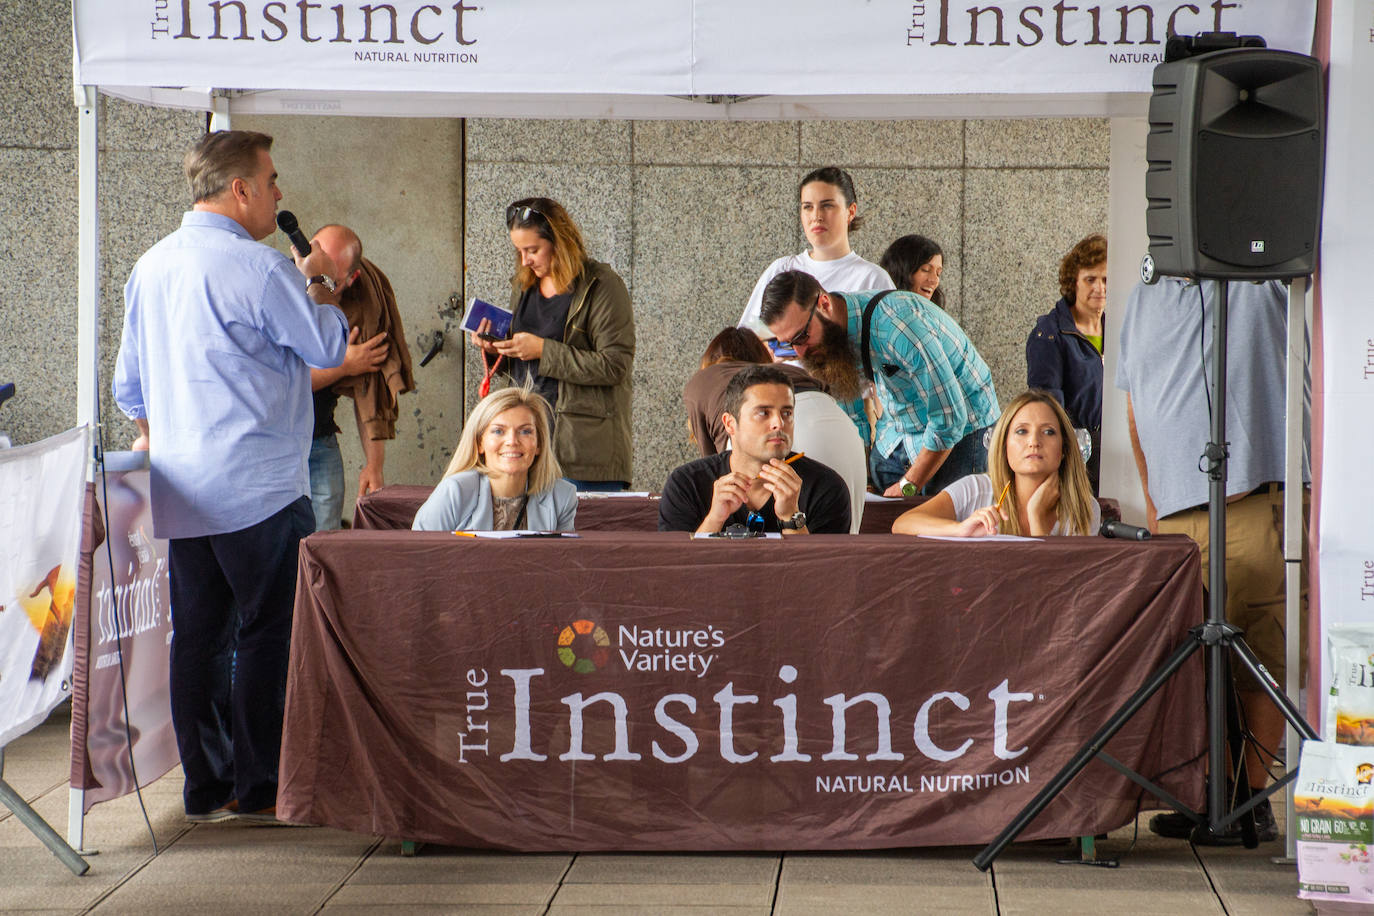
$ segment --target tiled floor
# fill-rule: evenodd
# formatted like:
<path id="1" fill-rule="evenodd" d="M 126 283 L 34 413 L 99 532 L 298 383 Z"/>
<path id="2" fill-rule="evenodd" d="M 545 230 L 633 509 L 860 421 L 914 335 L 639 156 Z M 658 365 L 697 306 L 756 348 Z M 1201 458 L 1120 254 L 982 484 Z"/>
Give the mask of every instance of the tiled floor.
<path id="1" fill-rule="evenodd" d="M 155 855 L 136 797 L 98 805 L 86 818 L 86 841 L 99 849 L 86 876 L 77 879 L 14 817 L 0 812 L 0 913 L 91 913 L 371 914 L 379 912 L 615 916 L 619 914 L 763 916 L 816 916 L 917 913 L 964 914 L 1160 914 L 1164 916 L 1311 914 L 1310 905 L 1297 899 L 1295 869 L 1270 861 L 1283 852 L 1280 841 L 1256 849 L 1194 849 L 1186 843 L 1155 838 L 1143 827 L 1133 850 L 1129 825 L 1098 844 L 1100 857 L 1122 856 L 1119 869 L 1055 864 L 1071 847 L 1030 844 L 1011 846 L 986 874 L 972 867 L 973 847 L 844 853 L 678 854 L 507 854 L 426 846 L 416 857 L 401 857 L 399 843 L 325 828 L 265 828 L 228 824 L 188 826 L 181 815 L 179 774 L 176 770 L 144 791 L 148 815 L 161 847 Z M 67 718 L 61 712 L 6 750 L 4 777 L 60 832 L 66 832 Z"/>

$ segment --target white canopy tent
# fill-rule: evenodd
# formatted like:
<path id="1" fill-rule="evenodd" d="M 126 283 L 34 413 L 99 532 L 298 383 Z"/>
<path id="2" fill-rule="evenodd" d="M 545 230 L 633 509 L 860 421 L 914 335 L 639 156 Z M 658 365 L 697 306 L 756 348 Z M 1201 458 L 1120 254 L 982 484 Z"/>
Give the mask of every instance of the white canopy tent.
<path id="1" fill-rule="evenodd" d="M 1110 232 L 1112 276 L 1133 277 L 1144 249 L 1144 123 L 1154 66 L 1162 60 L 1165 34 L 1222 31 L 1263 35 L 1271 46 L 1310 54 L 1319 7 L 1347 25 L 1345 42 L 1370 15 L 1374 0 L 1279 0 L 1056 4 L 1007 0 L 974 6 L 942 0 L 877 0 L 839 4 L 817 0 L 772 5 L 754 0 L 673 0 L 651 4 L 533 0 L 510 4 L 299 0 L 74 0 L 75 84 L 80 115 L 79 422 L 93 422 L 98 319 L 97 92 L 155 106 L 208 111 L 224 119 L 240 114 L 450 117 L 689 119 L 875 119 L 1003 117 L 1112 117 Z M 1115 340 L 1108 344 L 1103 487 L 1121 495 L 1127 518 L 1144 517 L 1125 428 L 1124 401 L 1112 386 Z M 1301 364 L 1305 283 L 1295 283 L 1294 352 Z M 1345 174 L 1328 170 L 1328 220 L 1333 209 L 1332 190 L 1346 195 Z M 1120 315 L 1130 282 L 1112 284 L 1109 307 Z M 1354 114 L 1332 112 L 1329 136 L 1347 142 L 1341 119 Z M 1296 636 L 1290 640 L 1290 695 L 1296 696 Z M 1301 414 L 1301 372 L 1289 416 Z M 1366 539 L 1345 549 L 1374 556 Z M 1344 307 L 1344 300 L 1327 293 L 1327 311 Z M 1302 461 L 1288 462 L 1296 485 Z"/>

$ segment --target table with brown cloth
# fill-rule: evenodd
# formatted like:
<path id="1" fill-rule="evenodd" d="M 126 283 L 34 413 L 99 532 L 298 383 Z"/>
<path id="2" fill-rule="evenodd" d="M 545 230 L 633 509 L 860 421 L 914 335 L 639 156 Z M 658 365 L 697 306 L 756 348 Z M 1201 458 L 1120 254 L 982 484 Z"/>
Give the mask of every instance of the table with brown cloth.
<path id="1" fill-rule="evenodd" d="M 302 542 L 278 799 L 281 817 L 392 838 L 519 850 L 717 850 L 866 848 L 984 843 L 992 839 L 1203 617 L 1197 547 L 1181 536 L 1135 542 L 1090 538 L 976 542 L 860 535 L 757 540 L 692 539 L 681 533 L 590 532 L 580 537 L 497 540 L 406 530 L 316 533 Z M 1205 739 L 1201 657 L 1198 653 L 1106 747 L 1112 755 L 1199 807 Z M 1121 774 L 1095 761 L 1021 835 L 1026 839 L 1102 833 L 1131 821 L 1140 791 Z"/>

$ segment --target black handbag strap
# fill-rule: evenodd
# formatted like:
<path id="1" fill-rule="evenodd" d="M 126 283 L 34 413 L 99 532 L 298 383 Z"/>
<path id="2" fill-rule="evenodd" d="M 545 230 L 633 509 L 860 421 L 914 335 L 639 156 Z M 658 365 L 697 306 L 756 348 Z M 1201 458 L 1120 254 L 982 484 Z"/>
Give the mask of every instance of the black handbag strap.
<path id="1" fill-rule="evenodd" d="M 870 325 L 873 312 L 876 307 L 882 300 L 887 295 L 894 290 L 884 290 L 870 299 L 864 310 L 861 321 L 861 351 L 864 373 L 870 382 L 875 382 L 875 376 L 873 371 L 870 350 Z"/>

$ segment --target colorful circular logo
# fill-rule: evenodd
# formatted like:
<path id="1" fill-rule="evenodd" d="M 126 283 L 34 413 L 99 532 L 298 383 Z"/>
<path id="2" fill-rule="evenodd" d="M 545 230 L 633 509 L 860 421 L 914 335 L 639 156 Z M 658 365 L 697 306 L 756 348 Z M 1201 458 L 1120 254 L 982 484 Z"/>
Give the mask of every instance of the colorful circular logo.
<path id="1" fill-rule="evenodd" d="M 576 620 L 560 632 L 557 641 L 558 646 L 557 653 L 559 660 L 567 667 L 580 674 L 591 673 L 606 665 L 611 655 L 610 640 L 603 628 L 588 620 Z"/>

